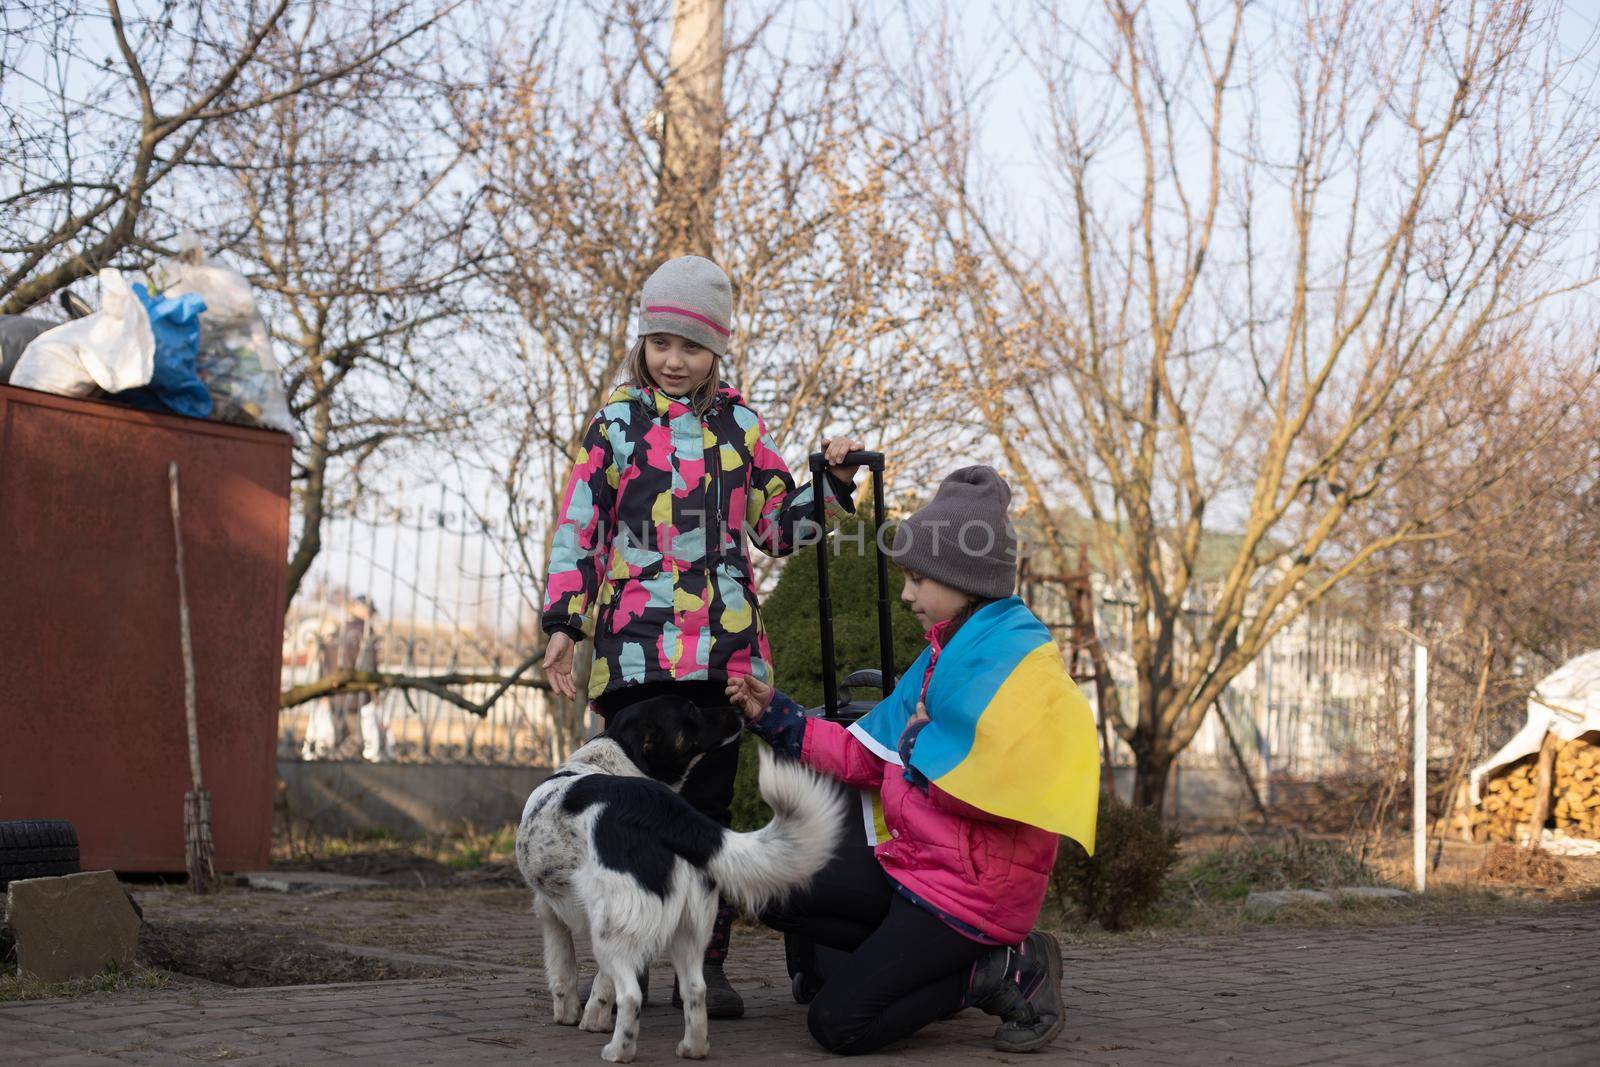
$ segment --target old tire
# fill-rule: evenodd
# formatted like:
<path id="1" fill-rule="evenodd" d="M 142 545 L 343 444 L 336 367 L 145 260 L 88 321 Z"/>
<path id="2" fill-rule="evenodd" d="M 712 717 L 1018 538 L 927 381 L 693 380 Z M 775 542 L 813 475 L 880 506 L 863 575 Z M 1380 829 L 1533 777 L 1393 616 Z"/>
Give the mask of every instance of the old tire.
<path id="1" fill-rule="evenodd" d="M 0 821 L 0 890 L 13 880 L 78 873 L 80 856 L 76 832 L 71 823 L 63 820 L 28 820 L 24 821 Z"/>

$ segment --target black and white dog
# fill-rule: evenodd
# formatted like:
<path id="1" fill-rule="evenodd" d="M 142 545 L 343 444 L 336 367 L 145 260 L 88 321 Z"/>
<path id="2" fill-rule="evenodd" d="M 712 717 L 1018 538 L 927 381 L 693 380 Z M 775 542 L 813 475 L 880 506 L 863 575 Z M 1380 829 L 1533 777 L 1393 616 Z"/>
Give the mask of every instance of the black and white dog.
<path id="1" fill-rule="evenodd" d="M 518 865 L 534 892 L 555 1022 L 597 1032 L 613 1029 L 601 1056 L 614 1063 L 635 1058 L 641 997 L 637 974 L 668 947 L 684 1005 L 685 1033 L 676 1050 L 679 1057 L 702 1058 L 708 1053 L 703 956 L 713 925 L 720 890 L 754 912 L 807 883 L 835 849 L 843 818 L 843 795 L 833 783 L 792 762 L 761 753 L 759 791 L 776 815 L 767 826 L 748 834 L 726 830 L 689 806 L 675 791 L 702 756 L 723 743 L 736 743 L 741 721 L 731 708 L 725 718 L 707 716 L 679 697 L 656 697 L 620 710 L 609 718 L 607 731 L 582 746 L 563 767 L 533 790 L 523 811 L 516 842 Z M 589 930 L 599 971 L 580 1021 L 574 934 Z"/>

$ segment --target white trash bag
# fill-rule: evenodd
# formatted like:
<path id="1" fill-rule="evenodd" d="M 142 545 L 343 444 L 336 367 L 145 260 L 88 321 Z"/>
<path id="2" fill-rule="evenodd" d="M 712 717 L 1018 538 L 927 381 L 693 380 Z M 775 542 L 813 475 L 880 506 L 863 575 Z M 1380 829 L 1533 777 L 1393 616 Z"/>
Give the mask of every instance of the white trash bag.
<path id="1" fill-rule="evenodd" d="M 206 310 L 202 313 L 197 371 L 213 397 L 212 419 L 291 432 L 293 428 L 283 388 L 280 371 L 272 353 L 270 335 L 248 281 L 233 269 L 205 255 L 197 235 L 189 231 L 178 238 L 179 255 L 156 264 L 149 273 L 153 291 L 172 297 L 195 292 L 205 300 Z"/>
<path id="2" fill-rule="evenodd" d="M 9 384 L 64 396 L 88 397 L 97 389 L 112 393 L 141 387 L 149 383 L 154 369 L 155 340 L 146 309 L 121 271 L 107 267 L 98 272 L 101 308 L 89 315 L 52 328 L 30 342 L 14 366 Z"/>

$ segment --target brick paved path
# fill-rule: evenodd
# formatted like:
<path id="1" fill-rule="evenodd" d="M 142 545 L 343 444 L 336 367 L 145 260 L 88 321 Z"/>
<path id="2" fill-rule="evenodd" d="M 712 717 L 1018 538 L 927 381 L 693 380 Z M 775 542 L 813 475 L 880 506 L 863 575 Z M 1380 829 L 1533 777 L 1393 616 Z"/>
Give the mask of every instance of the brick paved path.
<path id="1" fill-rule="evenodd" d="M 934 1026 L 887 1055 L 909 1063 L 1279 1064 L 1600 1064 L 1600 906 L 1586 905 L 1543 914 L 1359 929 L 1265 929 L 1225 940 L 1066 952 L 1070 1021 L 1058 1044 L 1040 1057 L 1002 1056 L 986 1044 L 991 1022 L 975 1011 Z M 542 981 L 532 969 L 506 965 L 468 978 L 235 991 L 169 990 L 0 1006 L 0 1061 L 59 1064 L 240 1062 L 259 1063 L 598 1063 L 603 1037 L 549 1024 Z M 751 1009 L 744 1020 L 711 1024 L 712 1059 L 727 1062 L 827 1062 L 803 1031 L 804 1010 L 789 999 L 777 941 L 751 938 L 733 971 Z M 665 1005 L 669 973 L 658 968 L 640 1039 L 639 1063 L 671 1063 L 681 1029 L 680 1015 Z"/>

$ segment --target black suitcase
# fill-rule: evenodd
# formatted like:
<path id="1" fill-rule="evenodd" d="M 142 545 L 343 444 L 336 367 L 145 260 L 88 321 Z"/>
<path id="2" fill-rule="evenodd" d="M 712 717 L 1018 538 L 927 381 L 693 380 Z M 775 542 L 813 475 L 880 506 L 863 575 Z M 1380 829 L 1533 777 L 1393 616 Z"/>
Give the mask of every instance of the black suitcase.
<path id="1" fill-rule="evenodd" d="M 895 680 L 891 603 L 888 585 L 888 559 L 882 551 L 877 552 L 876 567 L 880 653 L 879 666 L 875 669 L 858 669 L 837 682 L 829 566 L 829 545 L 825 536 L 817 546 L 819 609 L 824 695 L 824 705 L 806 710 L 805 714 L 844 723 L 853 722 L 869 712 L 892 690 Z M 876 530 L 881 531 L 885 520 L 883 477 L 884 457 L 881 452 L 857 451 L 846 455 L 844 463 L 865 466 L 873 473 L 873 499 Z M 813 488 L 819 486 L 826 476 L 827 464 L 823 452 L 813 452 L 808 460 Z M 813 518 L 820 530 L 827 530 L 823 493 L 813 490 Z M 856 687 L 871 687 L 880 690 L 878 700 L 855 699 Z"/>
<path id="2" fill-rule="evenodd" d="M 817 557 L 824 705 L 803 711 L 806 716 L 819 717 L 843 724 L 852 723 L 872 710 L 895 685 L 891 601 L 888 586 L 888 562 L 885 553 L 877 552 L 878 613 L 880 648 L 879 667 L 850 672 L 841 682 L 837 680 L 829 570 L 830 546 L 825 537 L 817 546 Z M 844 953 L 820 947 L 801 934 L 790 931 L 784 934 L 786 965 L 795 1001 L 807 1004 L 815 992 L 805 973 L 816 968 L 821 957 L 832 957 L 836 966 Z M 873 474 L 873 498 L 876 529 L 882 531 L 885 518 L 883 480 L 884 458 L 881 452 L 860 451 L 849 453 L 844 462 L 866 466 Z M 852 804 L 847 807 L 841 848 L 864 848 L 868 846 L 862 809 Z M 819 452 L 810 455 L 809 467 L 813 486 L 819 486 L 828 468 L 823 454 Z M 813 517 L 819 529 L 827 530 L 823 494 L 815 491 Z M 880 694 L 874 699 L 857 698 L 856 688 L 876 688 Z"/>

